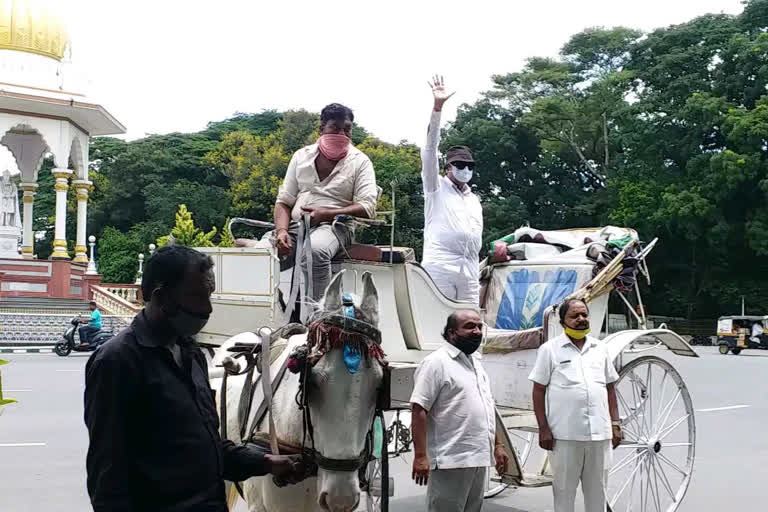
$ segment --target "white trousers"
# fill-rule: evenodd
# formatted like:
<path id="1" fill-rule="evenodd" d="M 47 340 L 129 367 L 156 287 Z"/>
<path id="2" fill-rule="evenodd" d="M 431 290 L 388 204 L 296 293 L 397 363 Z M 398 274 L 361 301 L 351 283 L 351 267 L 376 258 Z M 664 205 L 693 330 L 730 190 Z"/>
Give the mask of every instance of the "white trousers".
<path id="1" fill-rule="evenodd" d="M 608 473 L 612 460 L 612 448 L 610 440 L 600 441 L 577 441 L 555 440 L 554 449 L 550 456 L 550 460 L 554 478 L 553 486 L 554 502 L 554 512 L 574 512 L 576 492 L 580 481 L 584 498 L 585 512 L 606 512 L 606 490 Z"/>
<path id="2" fill-rule="evenodd" d="M 479 293 L 480 289 L 479 280 L 479 276 L 470 276 L 465 272 L 460 272 L 457 270 L 451 270 L 439 265 L 431 264 L 424 264 L 423 267 L 428 272 L 438 288 L 446 297 L 457 301 L 470 302 L 475 305 L 479 305 Z"/>

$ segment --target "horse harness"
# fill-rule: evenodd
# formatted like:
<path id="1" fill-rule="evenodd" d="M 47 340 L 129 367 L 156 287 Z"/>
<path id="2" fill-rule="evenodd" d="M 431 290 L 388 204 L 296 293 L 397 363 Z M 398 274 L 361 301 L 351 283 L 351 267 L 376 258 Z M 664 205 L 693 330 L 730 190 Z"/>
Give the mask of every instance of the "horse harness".
<path id="1" fill-rule="evenodd" d="M 344 459 L 327 458 L 315 448 L 313 424 L 309 404 L 309 379 L 313 366 L 331 349 L 342 348 L 354 358 L 355 354 L 369 366 L 373 358 L 383 368 L 387 382 L 388 367 L 381 345 L 381 332 L 373 326 L 356 318 L 356 311 L 350 295 L 344 294 L 341 314 L 325 314 L 311 321 L 308 331 L 307 343 L 294 348 L 291 353 L 282 363 L 271 384 L 273 393 L 287 371 L 299 375 L 299 390 L 296 397 L 296 404 L 302 412 L 303 435 L 301 448 L 279 442 L 280 449 L 285 453 L 302 455 L 304 474 L 292 479 L 273 477 L 274 483 L 280 487 L 300 481 L 311 476 L 316 476 L 318 468 L 333 471 L 350 472 L 360 470 L 369 459 L 371 455 L 373 424 L 367 435 L 365 446 L 357 457 Z M 237 344 L 229 349 L 235 358 L 245 358 L 246 368 L 238 373 L 225 365 L 221 396 L 222 438 L 226 440 L 226 392 L 228 375 L 238 375 L 247 374 L 239 405 L 238 418 L 242 443 L 252 442 L 263 445 L 268 444 L 263 436 L 258 436 L 256 430 L 268 412 L 270 405 L 266 399 L 262 401 L 253 417 L 251 425 L 247 425 L 256 388 L 252 379 L 255 368 L 269 364 L 269 354 L 265 354 L 260 344 Z M 290 323 L 270 334 L 271 341 L 307 332 L 307 328 L 300 324 Z M 377 401 L 375 417 L 381 417 L 385 389 L 381 389 Z M 243 495 L 241 487 L 236 484 L 239 494 Z"/>
<path id="2" fill-rule="evenodd" d="M 356 354 L 370 367 L 372 358 L 387 372 L 387 362 L 381 347 L 381 332 L 372 325 L 358 319 L 356 310 L 351 295 L 344 293 L 342 305 L 342 314 L 326 314 L 315 320 L 310 324 L 307 344 L 296 348 L 288 359 L 289 369 L 300 376 L 300 383 L 296 401 L 303 414 L 303 432 L 302 451 L 310 454 L 313 462 L 317 467 L 330 471 L 350 472 L 358 470 L 369 460 L 372 444 L 372 425 L 368 432 L 365 446 L 358 456 L 353 458 L 339 459 L 324 456 L 315 446 L 314 431 L 309 403 L 308 382 L 312 367 L 329 351 L 335 348 L 343 348 L 346 356 L 350 351 L 353 359 Z M 381 400 L 377 399 L 375 416 L 379 416 Z M 311 444 L 307 450 L 307 439 Z"/>

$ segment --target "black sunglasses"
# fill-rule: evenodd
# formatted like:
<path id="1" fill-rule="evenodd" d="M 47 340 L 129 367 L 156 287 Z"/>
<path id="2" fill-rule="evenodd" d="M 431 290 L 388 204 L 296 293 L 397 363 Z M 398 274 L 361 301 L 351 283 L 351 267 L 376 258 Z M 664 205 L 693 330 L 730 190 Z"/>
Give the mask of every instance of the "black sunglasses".
<path id="1" fill-rule="evenodd" d="M 473 170 L 475 165 L 474 162 L 470 162 L 454 161 L 455 162 L 451 162 L 451 165 L 455 167 L 460 169 L 466 167 L 467 167 L 471 170 Z"/>

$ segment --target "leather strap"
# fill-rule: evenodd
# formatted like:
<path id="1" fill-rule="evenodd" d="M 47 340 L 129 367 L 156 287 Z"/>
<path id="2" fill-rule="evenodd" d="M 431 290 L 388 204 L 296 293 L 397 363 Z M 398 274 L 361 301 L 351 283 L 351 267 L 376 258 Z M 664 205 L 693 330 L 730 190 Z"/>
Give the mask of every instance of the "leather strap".
<path id="1" fill-rule="evenodd" d="M 261 379 L 264 397 L 263 403 L 265 403 L 268 412 L 271 408 L 273 393 L 272 382 L 270 376 L 270 359 L 271 331 L 265 337 L 260 330 L 259 335 L 262 341 L 261 374 Z M 269 421 L 270 447 L 272 454 L 279 455 L 279 449 L 276 434 L 273 415 L 269 414 Z"/>
<path id="2" fill-rule="evenodd" d="M 262 400 L 253 417 L 253 421 L 250 426 L 247 437 L 244 439 L 247 441 L 253 438 L 254 434 L 261 423 L 262 422 L 267 411 L 267 407 L 266 400 Z M 288 358 L 285 358 L 272 383 L 272 393 L 274 393 L 279 385 L 287 369 L 287 364 Z"/>

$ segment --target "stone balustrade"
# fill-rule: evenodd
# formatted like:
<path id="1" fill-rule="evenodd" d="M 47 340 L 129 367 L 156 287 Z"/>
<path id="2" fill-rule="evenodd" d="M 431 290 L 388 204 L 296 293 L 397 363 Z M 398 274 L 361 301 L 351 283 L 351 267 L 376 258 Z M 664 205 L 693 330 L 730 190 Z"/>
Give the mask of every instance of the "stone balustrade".
<path id="1" fill-rule="evenodd" d="M 92 287 L 93 299 L 100 309 L 110 314 L 125 317 L 133 317 L 141 311 L 142 306 L 139 302 L 140 291 L 138 285 L 97 285 Z"/>
<path id="2" fill-rule="evenodd" d="M 99 286 L 108 292 L 129 302 L 135 304 L 141 304 L 142 301 L 140 285 L 132 284 L 111 284 L 101 283 Z"/>
<path id="3" fill-rule="evenodd" d="M 12 313 L 0 312 L 0 346 L 35 345 L 46 345 L 55 343 L 62 340 L 64 331 L 69 328 L 72 317 L 77 315 L 69 314 L 39 313 L 35 314 L 25 313 Z M 127 316 L 102 315 L 103 330 L 116 333 L 128 326 L 133 319 L 133 315 Z M 87 316 L 88 312 L 86 311 L 81 314 Z"/>

